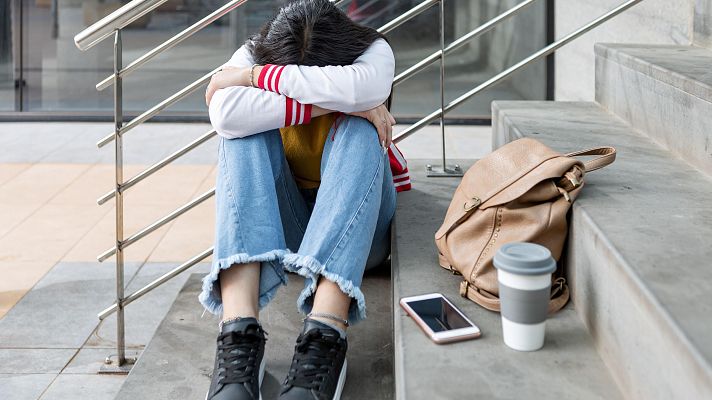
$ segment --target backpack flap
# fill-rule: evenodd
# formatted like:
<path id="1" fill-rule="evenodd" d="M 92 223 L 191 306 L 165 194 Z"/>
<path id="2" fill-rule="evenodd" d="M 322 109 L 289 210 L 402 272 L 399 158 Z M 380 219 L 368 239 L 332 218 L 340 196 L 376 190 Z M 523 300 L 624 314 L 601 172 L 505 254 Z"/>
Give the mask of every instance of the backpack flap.
<path id="1" fill-rule="evenodd" d="M 545 179 L 559 178 L 575 165 L 582 163 L 572 158 L 565 157 L 537 141 L 529 138 L 523 138 L 507 144 L 474 164 L 466 173 L 456 191 L 446 214 L 444 222 L 435 235 L 436 240 L 440 239 L 477 209 L 483 209 L 508 202 L 515 199 L 525 193 L 534 186 Z"/>

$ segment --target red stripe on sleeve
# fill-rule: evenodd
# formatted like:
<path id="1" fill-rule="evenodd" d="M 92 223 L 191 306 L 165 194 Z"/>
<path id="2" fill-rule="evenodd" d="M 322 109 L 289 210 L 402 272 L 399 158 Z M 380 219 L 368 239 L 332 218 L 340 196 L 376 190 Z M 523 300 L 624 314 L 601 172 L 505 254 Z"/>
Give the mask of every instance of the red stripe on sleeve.
<path id="1" fill-rule="evenodd" d="M 302 104 L 295 100 L 297 106 L 296 109 L 295 125 L 301 124 L 300 123 L 300 118 L 302 106 Z"/>
<path id="2" fill-rule="evenodd" d="M 257 86 L 262 89 L 265 89 L 265 79 L 272 65 L 270 64 L 266 64 L 261 70 L 260 74 L 258 78 Z"/>
<path id="3" fill-rule="evenodd" d="M 280 66 L 277 71 L 277 73 L 275 81 L 275 92 L 280 93 L 281 93 L 279 89 L 279 84 L 281 76 L 282 73 L 285 67 L 286 66 Z"/>
<path id="4" fill-rule="evenodd" d="M 265 89 L 269 91 L 273 91 L 272 83 L 272 79 L 276 70 L 277 66 L 271 65 L 268 73 L 265 80 Z"/>
<path id="5" fill-rule="evenodd" d="M 284 126 L 290 126 L 292 121 L 292 115 L 293 99 L 288 97 L 286 99 L 286 112 L 285 117 Z"/>
<path id="6" fill-rule="evenodd" d="M 310 123 L 312 110 L 312 105 L 310 104 L 308 104 L 304 106 L 304 120 L 303 124 L 308 124 Z"/>

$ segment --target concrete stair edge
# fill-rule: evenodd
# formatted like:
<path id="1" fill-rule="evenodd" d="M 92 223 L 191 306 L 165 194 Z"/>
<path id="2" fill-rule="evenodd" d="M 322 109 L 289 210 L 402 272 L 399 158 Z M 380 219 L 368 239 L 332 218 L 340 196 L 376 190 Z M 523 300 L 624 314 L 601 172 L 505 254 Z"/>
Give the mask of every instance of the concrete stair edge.
<path id="1" fill-rule="evenodd" d="M 704 67 L 712 64 L 712 50 L 693 46 L 667 45 L 640 45 L 599 43 L 595 45 L 596 63 L 596 99 L 601 105 L 668 149 L 688 163 L 712 177 L 712 131 L 706 128 L 712 125 L 712 78 Z"/>
<path id="2" fill-rule="evenodd" d="M 691 95 L 707 101 L 712 101 L 712 82 L 706 82 L 681 70 L 676 70 L 674 65 L 662 65 L 652 58 L 647 60 L 637 52 L 645 48 L 653 52 L 659 51 L 667 54 L 676 52 L 682 55 L 686 55 L 698 58 L 712 58 L 712 50 L 692 45 L 667 45 L 645 44 L 629 44 L 600 42 L 594 44 L 594 52 L 596 57 L 607 59 L 669 85 L 685 91 Z"/>
<path id="3" fill-rule="evenodd" d="M 597 253 L 576 254 L 577 236 L 587 230 L 597 238 L 595 242 L 610 252 L 617 268 L 617 273 L 631 283 L 631 289 L 637 291 L 631 297 L 641 300 L 644 304 L 636 304 L 655 311 L 648 315 L 648 325 L 658 319 L 661 329 L 658 333 L 667 337 L 668 343 L 679 352 L 685 352 L 687 362 L 680 366 L 688 374 L 680 374 L 678 370 L 672 374 L 686 378 L 694 376 L 699 380 L 688 380 L 688 393 L 691 397 L 679 397 L 679 392 L 656 389 L 645 393 L 644 398 L 705 398 L 712 395 L 712 364 L 702 356 L 686 332 L 682 329 L 655 295 L 647 286 L 644 280 L 612 241 L 608 240 L 604 230 L 587 210 L 585 199 L 580 199 L 573 205 L 573 217 L 569 247 L 569 273 L 578 276 L 580 268 L 585 268 L 587 258 L 594 259 Z M 640 398 L 642 393 L 631 390 L 640 390 L 647 382 L 640 378 L 646 371 L 634 371 L 631 377 L 630 364 L 619 358 L 621 353 L 627 351 L 625 346 L 611 346 L 618 338 L 606 331 L 607 326 L 597 310 L 608 313 L 614 307 L 606 307 L 600 304 L 587 302 L 587 293 L 578 293 L 579 289 L 586 286 L 585 282 L 579 282 L 574 277 L 572 287 L 572 296 L 576 309 L 593 336 L 600 353 L 619 385 L 626 393 L 627 397 Z M 507 105 L 515 102 L 494 102 L 492 107 L 493 111 L 493 142 L 496 148 L 508 141 L 527 136 L 531 137 L 506 111 Z M 619 317 L 610 319 L 625 323 L 631 319 Z M 616 117 L 609 114 L 611 123 L 620 123 Z M 633 360 L 634 354 L 629 354 L 628 361 Z M 622 282 L 609 278 L 607 282 Z M 553 106 L 561 107 L 561 103 L 555 106 L 553 102 L 547 102 Z M 538 134 L 535 138 L 547 141 Z M 576 267 L 576 263 L 581 263 L 585 267 Z M 654 346 L 653 351 L 664 351 Z M 703 381 L 704 388 L 696 384 Z M 636 340 L 627 344 L 635 346 Z M 644 369 L 650 365 L 640 365 Z M 497 127 L 500 131 L 500 136 L 497 135 Z M 516 102 L 522 104 L 535 102 Z M 627 352 L 633 352 L 629 346 Z"/>

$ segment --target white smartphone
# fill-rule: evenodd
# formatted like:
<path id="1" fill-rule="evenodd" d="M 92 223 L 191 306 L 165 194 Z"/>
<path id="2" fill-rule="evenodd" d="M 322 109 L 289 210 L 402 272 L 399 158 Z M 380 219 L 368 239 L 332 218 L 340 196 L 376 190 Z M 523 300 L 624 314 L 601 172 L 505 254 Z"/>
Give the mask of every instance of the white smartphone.
<path id="1" fill-rule="evenodd" d="M 422 330 L 436 343 L 441 344 L 477 338 L 481 333 L 479 328 L 471 321 L 453 304 L 443 295 L 439 293 L 432 293 L 423 295 L 401 298 L 400 304 L 407 314 L 412 317 Z"/>

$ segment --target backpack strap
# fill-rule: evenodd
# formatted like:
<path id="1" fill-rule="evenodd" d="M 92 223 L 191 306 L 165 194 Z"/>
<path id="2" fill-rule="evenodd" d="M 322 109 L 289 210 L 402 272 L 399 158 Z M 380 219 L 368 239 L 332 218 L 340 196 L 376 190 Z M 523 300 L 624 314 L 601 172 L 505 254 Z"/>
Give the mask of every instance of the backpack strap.
<path id="1" fill-rule="evenodd" d="M 597 155 L 601 157 L 598 157 L 583 164 L 587 173 L 602 168 L 611 164 L 616 160 L 616 149 L 612 147 L 596 147 L 598 148 L 593 148 L 565 154 L 566 157 L 587 156 L 593 156 Z"/>

